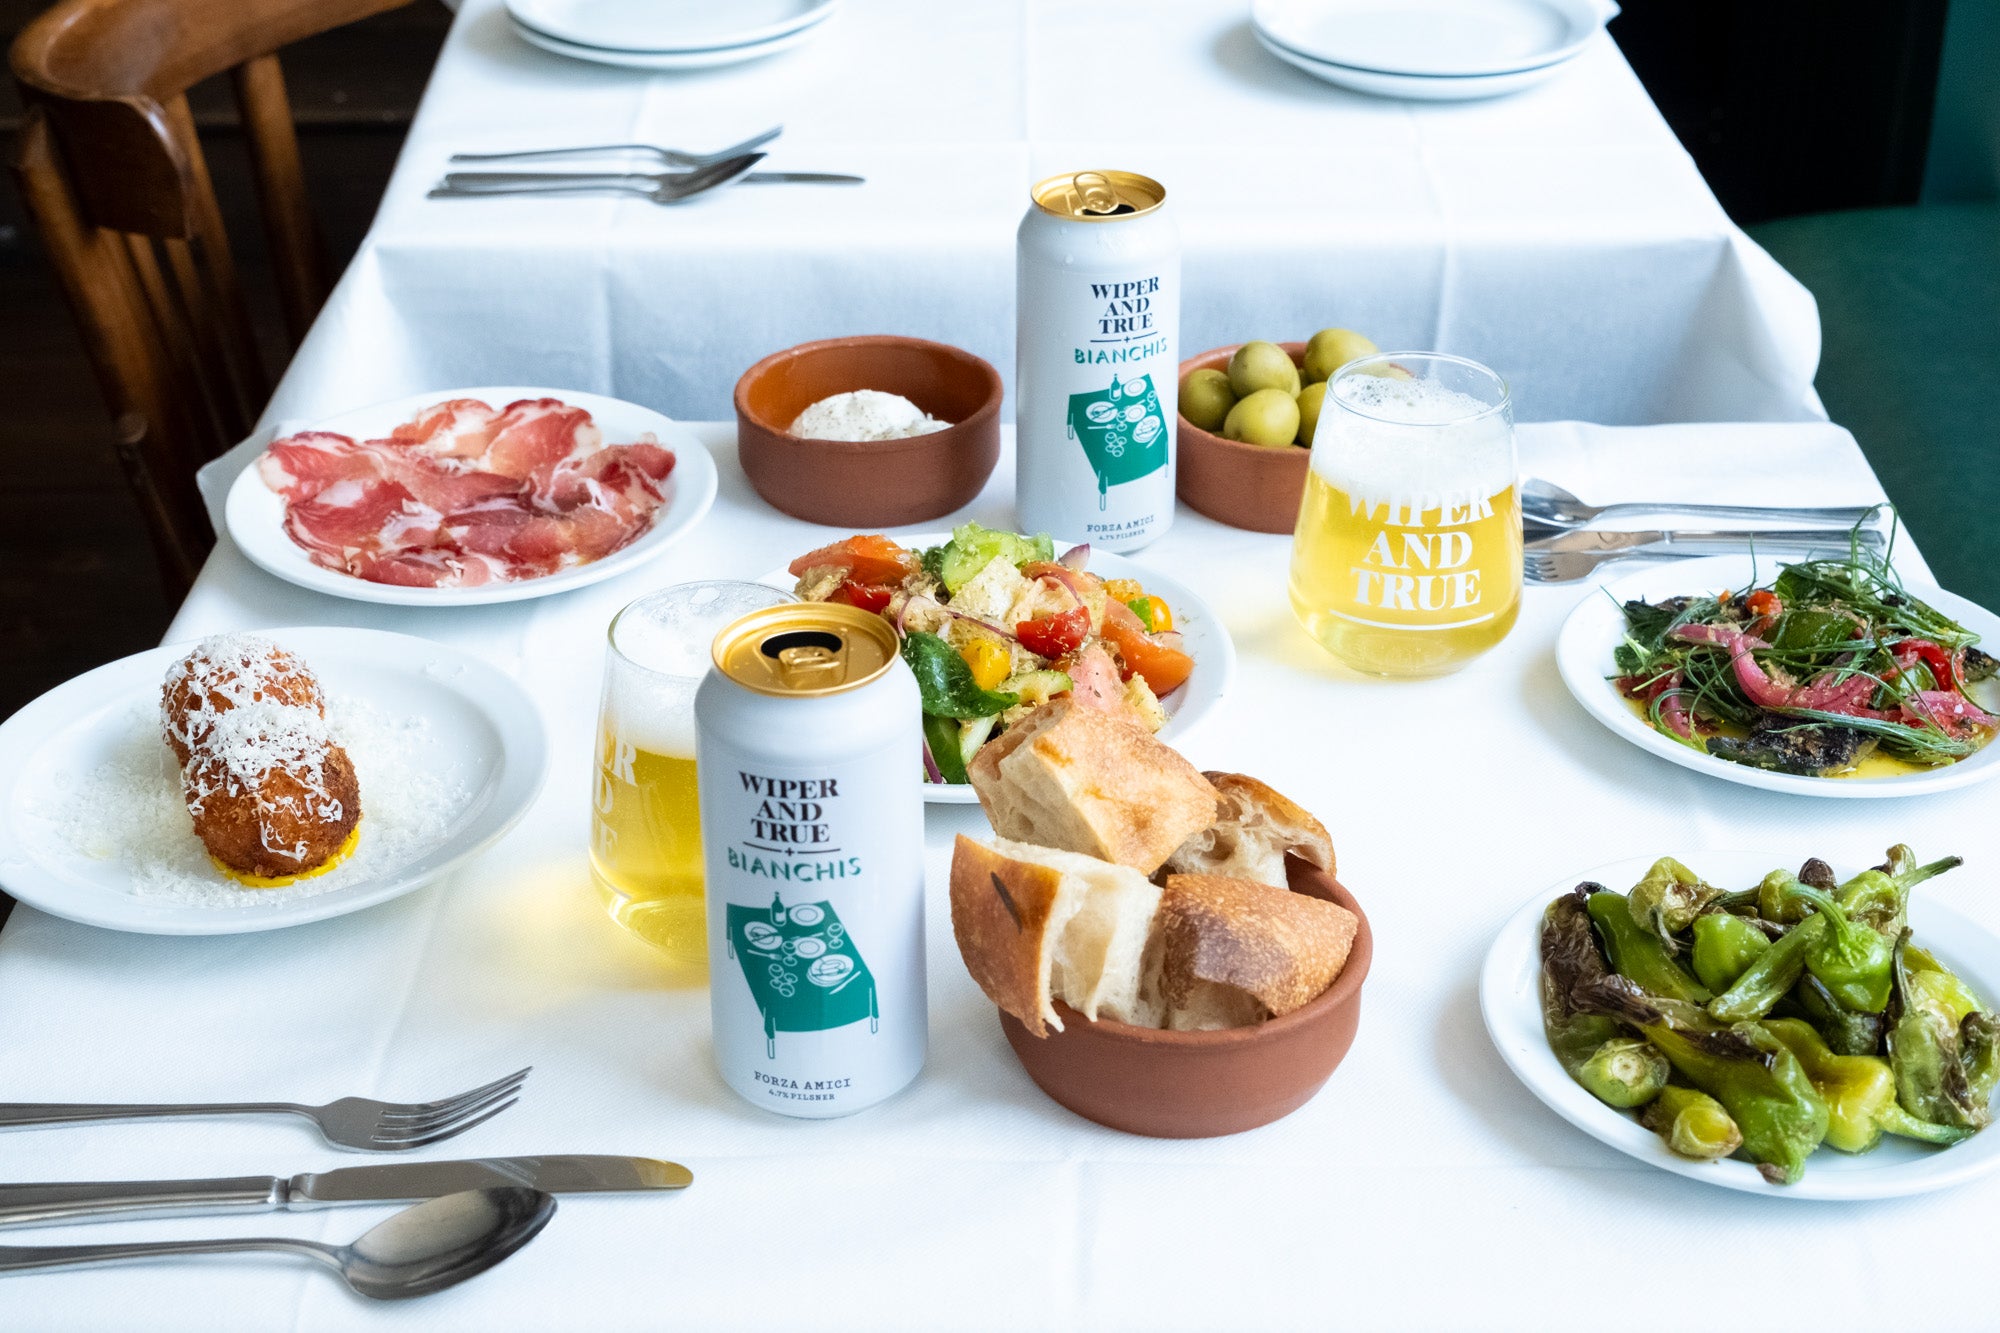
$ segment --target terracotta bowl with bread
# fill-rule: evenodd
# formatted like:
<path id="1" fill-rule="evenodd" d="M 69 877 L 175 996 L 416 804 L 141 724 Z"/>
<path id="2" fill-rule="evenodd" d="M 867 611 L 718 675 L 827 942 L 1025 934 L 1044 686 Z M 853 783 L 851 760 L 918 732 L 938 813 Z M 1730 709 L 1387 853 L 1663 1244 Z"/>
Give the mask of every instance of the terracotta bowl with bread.
<path id="1" fill-rule="evenodd" d="M 1242 774 L 1197 771 L 1182 756 L 1136 727 L 1068 699 L 1048 704 L 978 752 L 968 773 L 998 836 L 988 845 L 960 836 L 954 850 L 950 890 L 953 931 L 969 972 L 1000 1010 L 1003 1032 L 1028 1074 L 1055 1102 L 1115 1129 L 1161 1137 L 1205 1137 L 1253 1129 L 1294 1111 L 1322 1087 L 1353 1042 L 1373 944 L 1367 922 L 1354 898 L 1335 880 L 1332 843 L 1318 820 L 1266 785 Z"/>
<path id="2" fill-rule="evenodd" d="M 961 508 L 977 496 L 996 465 L 1000 444 L 1001 377 L 990 363 L 962 349 L 920 338 L 874 334 L 804 343 L 764 358 L 743 374 L 734 392 L 740 463 L 757 494 L 785 513 L 818 524 L 864 528 L 897 526 L 933 520 Z M 900 395 L 949 427 L 929 434 L 879 441 L 835 441 L 797 437 L 787 429 L 807 407 L 833 395 L 867 389 Z"/>
<path id="3" fill-rule="evenodd" d="M 1308 474 L 1310 449 L 1296 444 L 1281 448 L 1269 448 L 1228 439 L 1203 429 L 1180 417 L 1177 423 L 1177 496 L 1198 512 L 1230 526 L 1257 532 L 1291 534 L 1295 528 Z M 1201 369 L 1226 370 L 1237 345 L 1212 349 L 1181 362 L 1179 378 Z M 1277 344 L 1302 368 L 1306 345 L 1303 341 Z"/>

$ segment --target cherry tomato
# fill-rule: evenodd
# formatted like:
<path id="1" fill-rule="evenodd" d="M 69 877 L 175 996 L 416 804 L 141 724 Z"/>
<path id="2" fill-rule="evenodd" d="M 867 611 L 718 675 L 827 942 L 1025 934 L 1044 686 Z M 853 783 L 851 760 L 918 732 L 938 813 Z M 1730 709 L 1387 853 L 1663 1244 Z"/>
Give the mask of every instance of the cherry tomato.
<path id="1" fill-rule="evenodd" d="M 916 564 L 915 556 L 884 535 L 855 535 L 796 558 L 787 568 L 796 577 L 813 568 L 833 566 L 844 569 L 854 582 L 875 585 L 897 585 L 912 572 Z"/>
<path id="2" fill-rule="evenodd" d="M 1745 601 L 1745 607 L 1753 616 L 1775 616 L 1783 610 L 1782 602 L 1776 594 L 1768 590 L 1759 590 L 1750 594 Z"/>
<path id="3" fill-rule="evenodd" d="M 1108 601 L 1101 633 L 1115 648 L 1128 669 L 1144 677 L 1156 696 L 1163 697 L 1184 683 L 1193 669 L 1193 659 L 1185 653 L 1158 643 L 1147 634 L 1141 621 L 1127 605 Z"/>
<path id="4" fill-rule="evenodd" d="M 1074 651 L 1082 643 L 1090 628 L 1089 614 L 1086 608 L 1077 606 L 1063 612 L 1018 623 L 1015 627 L 1015 634 L 1023 646 L 1038 656 L 1054 659 Z"/>
<path id="5" fill-rule="evenodd" d="M 846 579 L 828 596 L 827 601 L 848 604 L 878 614 L 884 612 L 890 604 L 894 593 L 894 588 L 881 585 L 859 583 L 852 579 Z"/>
<path id="6" fill-rule="evenodd" d="M 1163 599 L 1155 595 L 1142 594 L 1132 598 L 1124 599 L 1150 632 L 1159 633 L 1172 631 L 1174 627 L 1170 608 Z"/>

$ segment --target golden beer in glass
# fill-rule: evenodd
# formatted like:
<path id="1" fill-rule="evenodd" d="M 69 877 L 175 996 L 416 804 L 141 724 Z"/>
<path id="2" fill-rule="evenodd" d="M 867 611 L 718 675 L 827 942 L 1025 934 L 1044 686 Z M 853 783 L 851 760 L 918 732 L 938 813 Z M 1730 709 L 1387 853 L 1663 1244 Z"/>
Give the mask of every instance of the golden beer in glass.
<path id="1" fill-rule="evenodd" d="M 708 668 L 713 639 L 720 630 L 749 612 L 794 600 L 782 590 L 758 584 L 703 581 L 669 588 L 632 602 L 612 620 L 597 734 L 590 849 L 593 880 L 613 919 L 689 968 L 706 965 L 706 936 L 703 858 L 697 807 L 693 696 Z"/>
<path id="2" fill-rule="evenodd" d="M 1522 532 L 1511 402 L 1505 382 L 1488 368 L 1463 358 L 1433 353 L 1389 353 L 1362 358 L 1339 369 L 1329 383 L 1316 431 L 1292 555 L 1289 592 L 1296 616 L 1314 639 L 1349 667 L 1372 675 L 1413 678 L 1442 675 L 1456 670 L 1503 639 L 1518 616 L 1522 577 Z"/>

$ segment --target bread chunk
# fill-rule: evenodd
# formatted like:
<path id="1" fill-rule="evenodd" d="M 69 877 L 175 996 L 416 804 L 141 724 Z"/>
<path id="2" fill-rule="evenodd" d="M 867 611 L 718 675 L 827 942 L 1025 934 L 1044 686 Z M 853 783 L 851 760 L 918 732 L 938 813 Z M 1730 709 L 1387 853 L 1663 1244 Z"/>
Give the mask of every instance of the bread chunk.
<path id="1" fill-rule="evenodd" d="M 1136 871 L 1072 853 L 997 839 L 990 849 L 961 835 L 955 843 L 949 891 L 953 931 L 966 967 L 987 997 L 1038 1036 L 1063 1028 L 1052 1002 L 1057 997 L 1093 1021 L 1101 1017 L 1146 1026 L 1159 1026 L 1160 1014 L 1140 1001 L 1141 966 L 1162 892 Z"/>
<path id="2" fill-rule="evenodd" d="M 1210 826 L 1192 835 L 1167 858 L 1163 868 L 1166 872 L 1223 876 L 1250 880 L 1282 889 L 1289 886 L 1284 863 L 1287 853 L 1331 874 L 1335 870 L 1334 848 L 1325 827 L 1311 814 L 1261 781 L 1241 774 L 1211 771 L 1203 774 L 1219 794 L 1219 815 Z"/>
<path id="3" fill-rule="evenodd" d="M 1334 903 L 1249 880 L 1216 876 L 1176 874 L 1168 877 L 1159 912 L 1155 945 L 1148 951 L 1168 1029 L 1187 1030 L 1239 1026 L 1290 1013 L 1320 995 L 1342 971 L 1359 928 L 1355 915 Z"/>
<path id="4" fill-rule="evenodd" d="M 968 767 L 969 778 L 995 831 L 1005 838 L 1100 858 L 1151 875 L 1184 842 L 1217 821 L 1218 792 L 1186 759 L 1132 724 L 1066 699 L 1057 699 L 982 747 Z"/>

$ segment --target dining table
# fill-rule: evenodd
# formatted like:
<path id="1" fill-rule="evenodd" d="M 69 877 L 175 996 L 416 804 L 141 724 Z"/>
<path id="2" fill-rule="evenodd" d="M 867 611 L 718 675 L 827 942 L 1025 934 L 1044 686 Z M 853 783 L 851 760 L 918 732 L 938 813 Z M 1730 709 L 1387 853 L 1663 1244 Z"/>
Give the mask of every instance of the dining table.
<path id="1" fill-rule="evenodd" d="M 1737 1319 L 1850 1327 L 1991 1323 L 1990 1300 L 1955 1255 L 1976 1252 L 1996 1200 L 1992 1180 L 1922 1197 L 1836 1204 L 1730 1191 L 1621 1154 L 1561 1120 L 1508 1071 L 1483 1025 L 1476 986 L 1498 929 L 1527 903 L 1613 860 L 1740 850 L 1859 869 L 1899 841 L 1967 864 L 1922 892 L 1993 929 L 2000 830 L 1979 787 L 1859 803 L 1754 789 L 1650 755 L 1593 720 L 1557 674 L 1563 620 L 1637 560 L 1571 585 L 1527 585 L 1512 633 L 1453 676 L 1392 683 L 1343 670 L 1298 627 L 1286 596 L 1289 538 L 1227 528 L 1188 509 L 1134 560 L 1197 593 L 1235 644 L 1238 672 L 1213 714 L 1175 742 L 1201 768 L 1252 773 L 1322 818 L 1375 938 L 1355 1045 L 1320 1093 L 1283 1120 L 1229 1137 L 1168 1141 L 1119 1133 L 1065 1111 L 1028 1079 L 956 950 L 945 897 L 953 838 L 991 832 L 977 805 L 926 807 L 929 1061 L 909 1089 L 860 1115 L 816 1122 L 773 1115 L 736 1097 L 713 1065 L 707 990 L 606 915 L 586 857 L 595 717 L 611 616 L 643 593 L 698 578 L 758 579 L 849 530 L 793 520 L 755 495 L 738 462 L 728 391 L 751 361 L 805 338 L 859 332 L 915 333 L 973 349 L 1012 377 L 1012 230 L 1037 176 L 1084 163 L 1133 168 L 1168 182 L 1185 248 L 1184 349 L 1352 324 L 1387 346 L 1443 347 L 1498 366 L 1515 389 L 1521 468 L 1589 499 L 1871 505 L 1886 497 L 1852 435 L 1823 418 L 1810 388 L 1819 335 L 1810 297 L 1728 221 L 1610 40 L 1600 37 L 1559 77 L 1510 99 L 1458 106 L 1377 102 L 1319 85 L 1262 55 L 1235 5 L 851 0 L 798 50 L 738 69 L 653 78 L 564 61 L 516 40 L 497 0 L 465 0 L 373 229 L 287 372 L 256 434 L 201 477 L 221 536 L 165 640 L 318 625 L 402 631 L 478 656 L 523 686 L 551 740 L 548 779 L 521 823 L 480 857 L 416 892 L 356 913 L 271 932 L 169 937 L 99 930 L 20 904 L 0 929 L 0 1095 L 19 1101 L 427 1100 L 532 1065 L 519 1105 L 420 1157 L 624 1153 L 684 1163 L 695 1182 L 672 1196 L 573 1196 L 526 1250 L 466 1285 L 403 1305 L 370 1304 L 305 1266 L 233 1259 L 0 1278 L 0 1324 L 39 1329 L 892 1329 L 1664 1328 Z M 492 606 L 387 606 L 304 590 L 253 566 L 225 531 L 222 495 L 275 430 L 410 393 L 505 382 L 614 394 L 681 420 L 716 458 L 720 490 L 709 515 L 656 558 L 579 590 Z M 711 149 L 782 121 L 769 166 L 863 173 L 865 187 L 739 186 L 676 209 L 632 199 L 426 200 L 450 152 L 634 139 Z M 0 1130 L 0 1181 L 284 1175 L 356 1164 L 292 1120 L 243 1118 Z M 285 1233 L 344 1242 L 388 1212 L 369 1207 L 0 1231 L 0 1244 Z M 891 536 L 1016 522 L 1011 426 L 990 481 L 964 509 Z M 1892 559 L 1913 587 L 1930 581 L 1920 550 L 1899 536 Z"/>
<path id="2" fill-rule="evenodd" d="M 547 785 L 512 834 L 447 879 L 367 911 L 268 933 L 181 937 L 112 933 L 18 906 L 0 934 L 0 1086 L 12 1100 L 426 1099 L 532 1064 L 520 1104 L 422 1158 L 598 1152 L 670 1158 L 693 1170 L 694 1185 L 670 1197 L 571 1197 L 529 1249 L 474 1282 L 402 1307 L 374 1306 L 302 1268 L 225 1260 L 0 1279 L 0 1298 L 38 1329 L 109 1329 L 143 1308 L 149 1329 L 753 1329 L 803 1319 L 823 1328 L 1521 1328 L 1678 1325 L 1696 1310 L 1808 1309 L 1828 1261 L 1984 1234 L 1994 1182 L 1903 1200 L 1834 1205 L 1736 1193 L 1623 1156 L 1560 1120 L 1508 1072 L 1483 1026 L 1475 985 L 1497 930 L 1521 905 L 1610 861 L 1670 854 L 1699 869 L 1704 850 L 1764 851 L 1777 866 L 1817 855 L 1846 870 L 1874 863 L 1896 841 L 1968 863 L 1922 891 L 1989 926 L 2000 926 L 1990 880 L 2000 841 L 1981 788 L 1862 803 L 1755 790 L 1645 754 L 1589 717 L 1558 680 L 1554 646 L 1564 617 L 1629 563 L 1572 586 L 1528 585 L 1510 636 L 1454 676 L 1399 684 L 1344 672 L 1297 626 L 1286 599 L 1287 538 L 1226 528 L 1182 508 L 1170 533 L 1133 557 L 1206 600 L 1235 643 L 1239 674 L 1211 719 L 1176 742 L 1198 766 L 1255 774 L 1321 817 L 1376 940 L 1355 1045 L 1320 1093 L 1285 1120 L 1229 1137 L 1175 1141 L 1129 1136 L 1081 1119 L 1045 1097 L 1022 1070 L 954 945 L 944 896 L 953 837 L 990 832 L 978 806 L 931 805 L 926 816 L 930 1056 L 906 1092 L 850 1119 L 786 1119 L 743 1102 L 715 1072 L 706 991 L 611 921 L 593 890 L 585 847 L 605 625 L 621 605 L 654 588 L 705 577 L 758 578 L 842 532 L 790 519 L 756 498 L 737 463 L 730 423 L 691 426 L 719 463 L 720 491 L 711 515 L 661 556 L 591 588 L 501 606 L 389 607 L 304 591 L 258 570 L 223 536 L 166 638 L 315 624 L 401 630 L 472 652 L 520 681 L 553 742 Z M 1522 468 L 1595 499 L 1701 500 L 1748 493 L 1818 506 L 1880 501 L 1880 488 L 1850 434 L 1829 422 L 1608 426 L 1549 421 L 1519 427 Z M 355 1163 L 290 1121 L 239 1118 L 0 1132 L 0 1180 L 285 1175 Z M 362 1206 L 296 1215 L 73 1225 L 0 1236 L 0 1243 L 271 1232 L 344 1240 L 385 1212 Z M 1843 1284 L 1840 1324 L 1890 1326 L 1914 1297 L 1901 1276 Z M 1010 430 L 998 468 L 977 500 L 926 528 L 1014 519 Z M 1976 1327 L 1989 1307 L 1971 1281 L 1928 1284 L 1920 1299 L 1937 1319 Z M 1913 587 L 1929 579 L 1919 551 L 1899 540 L 1894 560 Z M 203 478 L 214 502 L 258 440 Z"/>
<path id="3" fill-rule="evenodd" d="M 1503 367 L 1525 415 L 1620 424 L 1713 420 L 1794 421 L 1824 416 L 1812 388 L 1820 334 L 1813 297 L 1731 222 L 1610 37 L 1600 33 L 1554 77 L 1515 96 L 1466 103 L 1388 101 L 1332 87 L 1282 63 L 1256 44 L 1246 4 L 1205 0 L 845 0 L 798 48 L 748 64 L 655 76 L 562 58 L 522 41 L 499 0 L 465 0 L 445 42 L 371 230 L 285 378 L 277 410 L 320 414 L 442 385 L 550 382 L 627 397 L 689 421 L 727 418 L 735 379 L 760 356 L 814 338 L 888 331 L 967 347 L 1002 369 L 1011 410 L 1016 312 L 1014 236 L 1035 181 L 1085 168 L 1134 170 L 1164 183 L 1183 249 L 1182 355 L 1251 338 L 1302 339 L 1321 327 L 1357 328 L 1384 348 L 1445 350 Z M 669 208 L 635 197 L 428 199 L 454 154 L 634 142 L 710 152 L 777 126 L 785 127 L 758 168 L 861 174 L 865 186 L 739 185 Z M 594 162 L 520 164 L 535 169 L 605 168 Z"/>

